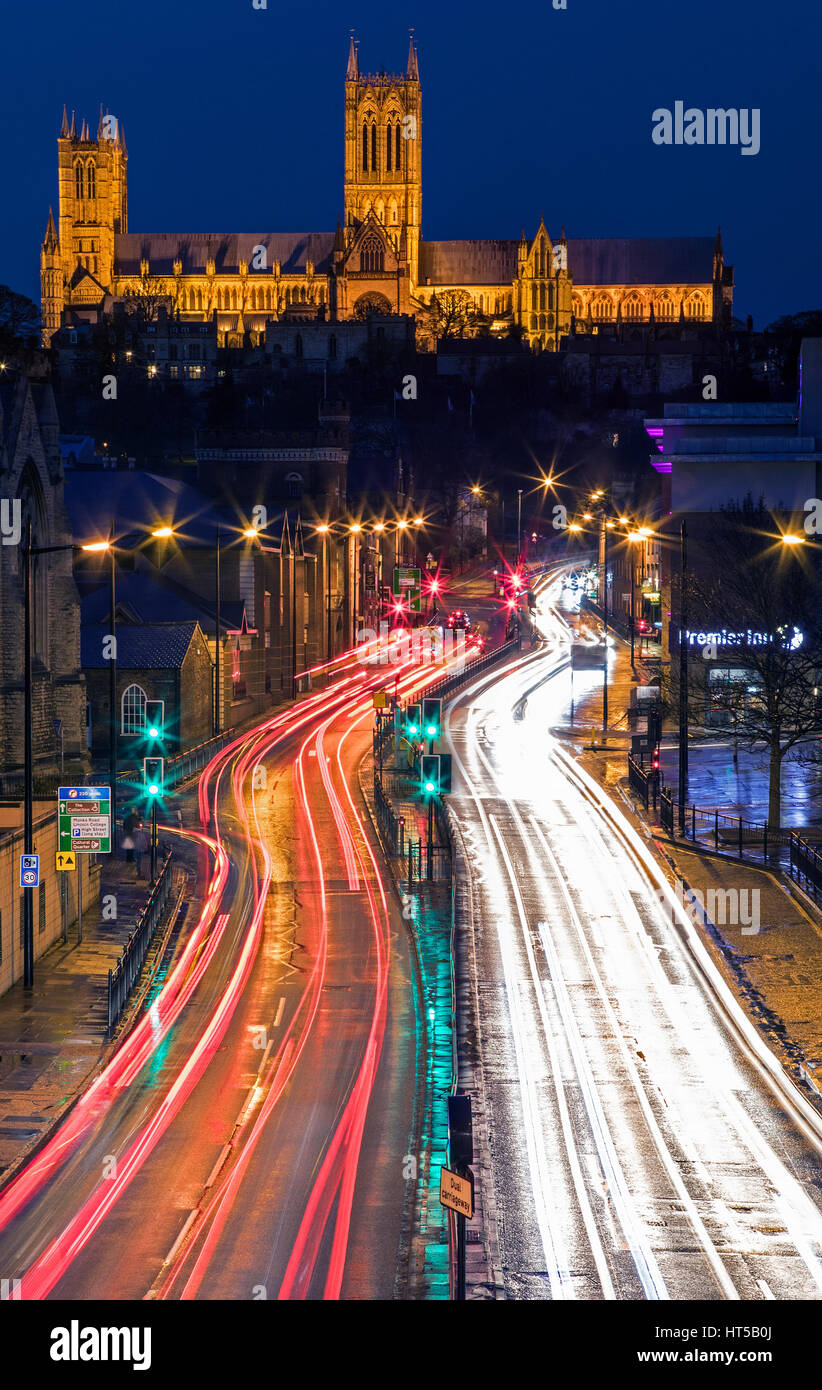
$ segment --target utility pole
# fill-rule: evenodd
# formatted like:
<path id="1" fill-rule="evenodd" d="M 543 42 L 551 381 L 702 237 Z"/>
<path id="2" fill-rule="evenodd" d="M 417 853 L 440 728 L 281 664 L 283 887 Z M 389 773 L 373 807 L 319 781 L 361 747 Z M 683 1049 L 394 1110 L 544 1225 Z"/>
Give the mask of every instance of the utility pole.
<path id="1" fill-rule="evenodd" d="M 24 854 L 33 854 L 33 761 L 32 738 L 32 671 L 31 586 L 32 524 L 29 520 L 27 526 L 24 571 L 24 806 Z M 31 989 L 34 983 L 33 911 L 32 889 L 25 889 L 23 894 L 24 960 L 24 988 Z"/>
<path id="2" fill-rule="evenodd" d="M 686 522 L 684 518 L 681 523 L 680 619 L 679 710 L 678 789 L 679 813 L 679 832 L 683 837 L 685 833 L 685 806 L 687 795 L 688 773 L 688 655 L 687 632 L 687 536 Z"/>

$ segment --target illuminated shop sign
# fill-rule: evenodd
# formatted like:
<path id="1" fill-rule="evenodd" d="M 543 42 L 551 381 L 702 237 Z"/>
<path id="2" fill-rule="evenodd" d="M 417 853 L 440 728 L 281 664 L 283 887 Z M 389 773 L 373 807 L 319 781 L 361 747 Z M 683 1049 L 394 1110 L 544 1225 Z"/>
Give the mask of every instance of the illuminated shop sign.
<path id="1" fill-rule="evenodd" d="M 752 647 L 767 646 L 774 641 L 784 648 L 796 650 L 804 644 L 804 634 L 794 625 L 788 638 L 785 629 L 778 629 L 775 635 L 749 629 L 743 630 L 695 631 L 686 630 L 688 645 L 702 648 L 707 646 L 716 647 Z"/>

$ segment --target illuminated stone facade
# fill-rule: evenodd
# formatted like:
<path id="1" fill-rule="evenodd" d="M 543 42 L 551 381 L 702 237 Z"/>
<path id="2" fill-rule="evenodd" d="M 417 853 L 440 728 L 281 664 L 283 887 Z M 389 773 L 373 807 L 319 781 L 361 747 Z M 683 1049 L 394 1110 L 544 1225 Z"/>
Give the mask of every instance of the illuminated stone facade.
<path id="1" fill-rule="evenodd" d="M 304 318 L 342 321 L 377 313 L 418 314 L 422 337 L 437 331 L 425 309 L 435 297 L 463 308 L 459 332 L 474 332 L 481 324 L 492 333 L 505 334 L 516 323 L 531 346 L 554 351 L 574 316 L 577 333 L 635 322 L 724 322 L 732 312 L 733 274 L 724 262 L 721 238 L 627 239 L 551 240 L 543 221 L 531 240 L 425 242 L 422 238 L 421 92 L 417 53 L 412 37 L 404 74 L 362 74 L 352 37 L 345 80 L 345 131 L 344 216 L 335 233 L 277 234 L 130 234 L 127 216 L 127 152 L 123 124 L 101 110 L 96 137 L 65 114 L 58 141 L 59 215 L 56 227 L 51 212 L 41 252 L 43 334 L 48 344 L 66 308 L 83 318 L 107 309 L 113 300 L 136 299 L 151 313 L 163 301 L 184 321 L 216 318 L 220 342 L 228 346 L 263 340 L 267 322 Z"/>

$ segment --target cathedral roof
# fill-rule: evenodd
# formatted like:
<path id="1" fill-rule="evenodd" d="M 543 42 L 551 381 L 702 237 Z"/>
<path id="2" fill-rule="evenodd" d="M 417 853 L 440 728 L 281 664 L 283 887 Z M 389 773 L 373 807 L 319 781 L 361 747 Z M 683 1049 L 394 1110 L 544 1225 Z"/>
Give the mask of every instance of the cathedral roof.
<path id="1" fill-rule="evenodd" d="M 468 240 L 464 241 L 422 241 L 419 250 L 419 279 L 423 286 L 429 280 L 432 285 L 480 285 L 509 284 L 516 278 L 518 241 L 514 240 Z"/>
<path id="2" fill-rule="evenodd" d="M 304 274 L 306 262 L 310 260 L 318 274 L 325 274 L 330 267 L 334 241 L 334 232 L 323 233 L 197 234 L 135 233 L 115 235 L 115 273 L 121 275 L 139 275 L 141 260 L 149 261 L 149 274 L 172 275 L 174 260 L 181 260 L 183 275 L 205 274 L 207 259 L 214 258 L 216 273 L 237 272 L 241 259 L 251 266 L 255 247 L 262 245 L 266 248 L 267 270 L 271 270 L 273 263 L 279 260 L 283 274 Z"/>
<path id="3" fill-rule="evenodd" d="M 714 237 L 685 237 L 681 238 L 592 238 L 567 240 L 568 265 L 575 284 L 588 286 L 690 283 L 710 283 L 713 278 Z M 513 283 L 517 276 L 518 240 L 467 240 L 463 241 L 425 241 L 420 244 L 419 275 L 423 286 L 429 278 L 431 285 L 500 285 Z"/>
<path id="4" fill-rule="evenodd" d="M 711 283 L 713 279 L 714 236 L 702 237 L 658 238 L 603 238 L 571 239 L 567 241 L 569 269 L 577 285 L 634 285 Z"/>

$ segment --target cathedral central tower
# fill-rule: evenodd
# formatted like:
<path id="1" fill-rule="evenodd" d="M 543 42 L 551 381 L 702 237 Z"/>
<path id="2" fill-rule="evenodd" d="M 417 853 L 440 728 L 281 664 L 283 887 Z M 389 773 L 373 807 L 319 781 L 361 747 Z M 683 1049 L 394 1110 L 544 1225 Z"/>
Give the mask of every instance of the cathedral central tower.
<path id="1" fill-rule="evenodd" d="M 373 212 L 407 261 L 412 288 L 418 281 L 421 222 L 421 95 L 417 52 L 411 36 L 406 74 L 361 74 L 354 40 L 352 35 L 345 84 L 345 180 L 344 189 L 346 233 L 350 234 Z"/>

